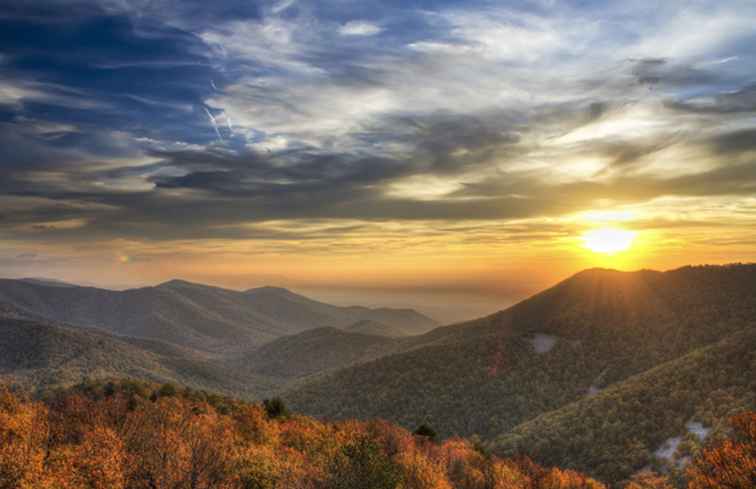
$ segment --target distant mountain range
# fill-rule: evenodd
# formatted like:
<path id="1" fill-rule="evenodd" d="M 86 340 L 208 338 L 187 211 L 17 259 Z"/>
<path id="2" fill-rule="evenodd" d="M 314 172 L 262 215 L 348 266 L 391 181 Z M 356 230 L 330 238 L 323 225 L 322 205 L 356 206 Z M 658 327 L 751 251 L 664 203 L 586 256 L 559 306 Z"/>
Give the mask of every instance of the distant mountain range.
<path id="1" fill-rule="evenodd" d="M 175 280 L 156 286 L 117 292 L 95 288 L 46 283 L 42 280 L 0 280 L 0 378 L 39 387 L 67 385 L 85 378 L 133 377 L 153 381 L 168 381 L 249 398 L 279 394 L 297 411 L 328 418 L 385 418 L 413 429 L 421 423 L 430 424 L 441 436 L 480 435 L 482 445 L 501 455 L 532 455 L 540 462 L 578 469 L 617 484 L 644 467 L 662 467 L 679 472 L 705 436 L 719 436 L 727 416 L 756 405 L 756 265 L 686 267 L 667 272 L 588 269 L 499 313 L 464 323 L 439 327 L 432 320 L 412 310 L 339 307 L 318 302 L 281 288 L 266 287 L 240 292 Z"/>
<path id="2" fill-rule="evenodd" d="M 397 338 L 404 336 L 411 336 L 406 329 L 399 326 L 381 323 L 377 321 L 367 319 L 356 322 L 344 329 L 348 332 Z"/>
<path id="3" fill-rule="evenodd" d="M 177 280 L 173 280 L 156 286 L 119 291 L 79 286 L 41 279 L 0 280 L 0 302 L 34 316 L 79 326 L 98 328 L 118 335 L 153 339 L 208 352 L 242 351 L 268 342 L 280 337 L 322 327 L 346 328 L 360 321 L 372 321 L 385 325 L 394 334 L 408 335 L 424 333 L 438 325 L 435 321 L 413 310 L 401 309 L 334 306 L 313 300 L 282 288 L 262 287 L 241 292 Z"/>
<path id="4" fill-rule="evenodd" d="M 44 278 L 38 277 L 28 277 L 26 278 L 16 279 L 19 281 L 34 284 L 47 286 L 68 287 L 75 287 L 82 286 L 75 284 L 55 279 Z"/>

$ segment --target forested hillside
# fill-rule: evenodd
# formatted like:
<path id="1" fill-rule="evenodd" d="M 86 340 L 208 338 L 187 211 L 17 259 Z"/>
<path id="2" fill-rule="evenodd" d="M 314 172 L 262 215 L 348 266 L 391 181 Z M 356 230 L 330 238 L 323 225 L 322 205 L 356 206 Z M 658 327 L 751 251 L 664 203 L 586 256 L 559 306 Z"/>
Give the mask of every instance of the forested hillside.
<path id="1" fill-rule="evenodd" d="M 605 481 L 621 481 L 644 467 L 651 466 L 664 471 L 683 472 L 692 455 L 707 441 L 720 437 L 726 431 L 728 418 L 739 412 L 756 409 L 756 327 L 729 336 L 713 345 L 696 350 L 682 357 L 615 384 L 604 390 L 519 425 L 490 444 L 495 452 L 510 456 L 525 453 L 544 463 L 557 463 L 563 466 L 584 471 Z"/>
<path id="2" fill-rule="evenodd" d="M 214 354 L 153 339 L 114 335 L 102 330 L 68 325 L 47 320 L 11 305 L 0 303 L 0 378 L 42 389 L 52 386 L 69 386 L 87 379 L 126 377 L 164 382 L 169 381 L 250 399 L 257 399 L 279 392 L 299 379 L 373 359 L 400 348 L 401 344 L 397 339 L 351 332 L 329 327 L 311 329 L 295 335 L 284 336 L 260 347 L 253 347 L 239 353 Z"/>
<path id="3" fill-rule="evenodd" d="M 345 328 L 345 330 L 353 333 L 357 333 L 382 336 L 391 337 L 400 337 L 420 333 L 420 331 L 414 331 L 403 328 L 397 326 L 393 326 L 371 320 L 361 320 Z"/>
<path id="4" fill-rule="evenodd" d="M 289 413 L 279 401 L 273 400 L 257 405 L 167 385 L 159 386 L 125 381 L 116 383 L 82 385 L 75 389 L 50 393 L 44 402 L 34 401 L 0 388 L 0 488 L 69 489 L 133 489 L 142 488 L 165 489 L 341 489 L 605 489 L 603 484 L 571 470 L 540 467 L 526 458 L 504 459 L 492 456 L 468 441 L 453 438 L 436 444 L 424 429 L 414 434 L 383 421 L 326 423 Z M 689 470 L 689 489 L 745 488 L 751 475 L 748 471 L 756 465 L 756 413 L 744 413 L 732 419 L 731 439 L 713 445 L 693 461 Z M 668 489 L 665 479 L 650 473 L 640 473 L 625 489 Z"/>
<path id="5" fill-rule="evenodd" d="M 0 317 L 0 380 L 40 390 L 80 383 L 83 379 L 125 378 L 125 377 L 162 382 L 178 382 L 188 386 L 248 397 L 263 395 L 276 389 L 274 381 L 263 376 L 242 375 L 194 351 L 156 341 L 117 337 L 98 330 L 70 327 L 54 323 Z"/>
<path id="6" fill-rule="evenodd" d="M 267 344 L 235 361 L 239 367 L 260 374 L 285 379 L 303 377 L 344 367 L 378 358 L 397 347 L 397 343 L 388 337 L 357 333 L 331 328 L 318 328 L 294 335 L 282 337 Z"/>
<path id="7" fill-rule="evenodd" d="M 523 422 L 593 395 L 624 380 L 736 335 L 746 341 L 756 326 L 756 265 L 734 265 L 719 267 L 688 267 L 664 273 L 647 271 L 629 273 L 606 270 L 587 270 L 501 313 L 461 325 L 442 328 L 412 340 L 414 346 L 403 352 L 334 373 L 301 386 L 285 396 L 293 405 L 307 413 L 330 418 L 384 418 L 411 427 L 427 421 L 444 436 L 477 434 L 488 440 L 507 433 Z M 719 388 L 730 392 L 743 382 L 743 372 L 754 371 L 749 355 L 720 359 L 735 375 L 721 377 Z M 710 385 L 693 383 L 697 396 L 708 394 Z M 752 399 L 740 396 L 737 401 L 753 408 Z M 600 452 L 592 459 L 600 466 Z M 568 437 L 563 444 L 577 443 Z M 676 416 L 675 411 L 658 416 Z M 713 362 L 699 368 L 712 368 Z M 643 440 L 651 446 L 656 440 Z M 607 422 L 620 423 L 614 418 Z"/>

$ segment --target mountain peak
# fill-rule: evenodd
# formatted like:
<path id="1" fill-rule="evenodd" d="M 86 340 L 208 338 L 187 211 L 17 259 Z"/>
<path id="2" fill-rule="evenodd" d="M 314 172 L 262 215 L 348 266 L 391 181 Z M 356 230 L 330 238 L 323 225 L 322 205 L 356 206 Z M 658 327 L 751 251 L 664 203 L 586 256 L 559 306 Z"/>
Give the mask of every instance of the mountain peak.
<path id="1" fill-rule="evenodd" d="M 258 294 L 281 295 L 294 295 L 294 293 L 286 288 L 275 286 L 260 286 L 262 287 L 251 288 L 244 291 L 247 294 Z"/>
<path id="2" fill-rule="evenodd" d="M 195 283 L 181 279 L 174 279 L 176 278 L 163 282 L 154 287 L 161 288 L 167 288 L 188 287 L 208 287 L 202 284 Z"/>
<path id="3" fill-rule="evenodd" d="M 25 277 L 18 279 L 19 281 L 33 284 L 38 285 L 50 286 L 59 287 L 78 287 L 78 285 L 67 282 L 61 280 L 43 277 Z"/>

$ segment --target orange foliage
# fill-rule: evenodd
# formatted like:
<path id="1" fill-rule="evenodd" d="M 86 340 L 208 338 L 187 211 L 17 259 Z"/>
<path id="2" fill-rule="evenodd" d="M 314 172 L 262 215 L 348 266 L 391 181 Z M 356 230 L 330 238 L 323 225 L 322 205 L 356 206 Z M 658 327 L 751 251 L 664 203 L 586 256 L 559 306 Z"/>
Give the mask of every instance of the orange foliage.
<path id="1" fill-rule="evenodd" d="M 555 468 L 546 474 L 546 475 L 541 481 L 539 486 L 543 489 L 607 489 L 604 485 L 579 473 L 569 470 L 563 470 Z"/>
<path id="2" fill-rule="evenodd" d="M 644 470 L 634 475 L 629 483 L 625 487 L 624 489 L 674 489 L 668 478 L 655 473 L 648 470 Z"/>
<path id="3" fill-rule="evenodd" d="M 735 437 L 724 441 L 718 445 L 704 450 L 689 468 L 688 473 L 689 480 L 688 489 L 752 489 L 756 487 L 756 412 L 747 412 L 731 418 L 731 423 L 735 432 Z"/>
<path id="4" fill-rule="evenodd" d="M 51 455 L 52 459 L 48 461 L 47 480 L 56 482 L 56 487 L 97 489 L 125 489 L 126 483 L 125 462 L 126 458 L 123 443 L 117 433 L 107 427 L 96 426 L 86 430 L 80 444 L 69 446 L 59 446 Z"/>
<path id="5" fill-rule="evenodd" d="M 45 455 L 45 446 L 48 436 L 45 407 L 37 403 L 22 402 L 6 390 L 0 388 L 0 489 L 22 489 L 43 487 L 44 483 L 43 474 L 43 467 Z"/>
<path id="6" fill-rule="evenodd" d="M 439 445 L 384 421 L 326 423 L 300 416 L 269 418 L 261 406 L 192 393 L 139 395 L 109 387 L 106 396 L 97 391 L 65 392 L 46 404 L 23 399 L 0 388 L 0 489 L 327 489 L 355 487 L 364 482 L 372 487 L 406 489 L 605 489 L 604 485 L 575 471 L 543 468 L 528 460 L 504 460 L 481 452 L 465 439 L 449 439 Z M 751 489 L 755 467 L 756 414 L 752 413 L 734 418 L 738 436 L 704 452 L 690 469 L 690 489 Z M 625 489 L 669 489 L 665 479 L 642 472 Z"/>

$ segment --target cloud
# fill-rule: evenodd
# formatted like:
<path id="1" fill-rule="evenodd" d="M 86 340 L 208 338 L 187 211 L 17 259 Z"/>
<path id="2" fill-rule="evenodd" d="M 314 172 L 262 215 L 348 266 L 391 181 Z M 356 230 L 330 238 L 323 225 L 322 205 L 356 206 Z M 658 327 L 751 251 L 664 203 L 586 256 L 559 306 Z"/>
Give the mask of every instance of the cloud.
<path id="1" fill-rule="evenodd" d="M 462 240 L 462 226 L 511 225 L 520 220 L 534 221 L 525 232 L 506 231 L 503 240 L 566 233 L 566 228 L 552 229 L 547 222 L 601 205 L 638 205 L 667 198 L 747 198 L 754 190 L 754 99 L 752 43 L 745 25 L 754 19 L 747 5 L 720 6 L 705 20 L 701 9 L 659 8 L 648 21 L 649 5 L 628 6 L 525 3 L 518 8 L 450 2 L 423 3 L 416 8 L 397 2 L 336 7 L 315 2 L 134 2 L 73 4 L 64 24 L 62 3 L 12 9 L 0 16 L 3 56 L 0 68 L 0 143 L 5 149 L 0 192 L 7 200 L 0 221 L 1 236 L 33 242 L 124 239 L 148 242 L 179 240 L 272 240 L 292 251 L 298 239 L 313 241 L 363 233 L 387 223 Z M 699 21 L 714 29 L 710 39 L 693 26 Z M 711 42 L 690 41 L 690 31 Z M 328 222 L 314 230 L 302 224 Z"/>
<path id="2" fill-rule="evenodd" d="M 703 4 L 682 7 L 678 2 L 673 2 L 648 24 L 642 37 L 628 49 L 630 56 L 647 57 L 666 57 L 678 59 L 683 62 L 692 60 L 716 50 L 729 47 L 741 39 L 753 38 L 753 31 L 749 24 L 756 12 L 752 2 L 736 1 L 726 4 Z M 700 32 L 706 32 L 706 36 L 701 36 Z"/>
<path id="3" fill-rule="evenodd" d="M 756 112 L 756 85 L 751 85 L 732 91 L 703 96 L 694 96 L 681 100 L 674 100 L 669 102 L 669 106 L 678 110 L 696 113 L 707 114 L 726 114 L 751 113 Z"/>
<path id="4" fill-rule="evenodd" d="M 210 79 L 222 77 L 211 64 L 211 50 L 192 34 L 159 24 L 138 22 L 127 16 L 92 15 L 73 20 L 67 24 L 21 19 L 0 19 L 0 39 L 9 54 L 0 81 L 5 99 L 13 102 L 12 110 L 16 117 L 40 119 L 95 130 L 104 128 L 129 132 L 132 136 L 207 142 L 215 137 L 213 132 L 202 109 L 203 100 L 211 93 Z"/>
<path id="5" fill-rule="evenodd" d="M 339 29 L 339 34 L 346 36 L 374 36 L 382 31 L 381 27 L 372 23 L 364 21 L 349 21 L 341 26 Z"/>
<path id="6" fill-rule="evenodd" d="M 652 86 L 657 84 L 670 85 L 681 87 L 704 86 L 712 84 L 720 80 L 718 75 L 712 71 L 708 71 L 686 64 L 680 64 L 676 65 L 668 59 L 662 58 L 646 58 L 635 61 L 633 72 L 639 83 Z"/>

